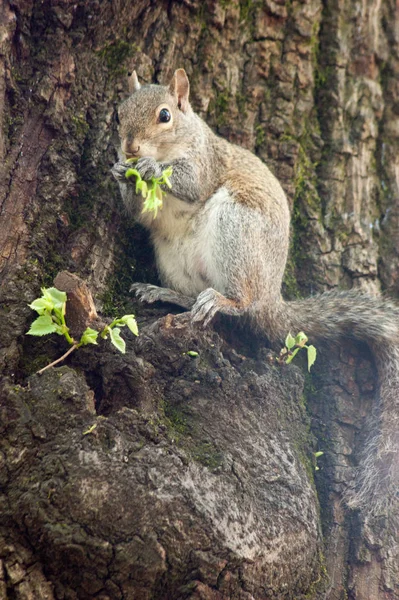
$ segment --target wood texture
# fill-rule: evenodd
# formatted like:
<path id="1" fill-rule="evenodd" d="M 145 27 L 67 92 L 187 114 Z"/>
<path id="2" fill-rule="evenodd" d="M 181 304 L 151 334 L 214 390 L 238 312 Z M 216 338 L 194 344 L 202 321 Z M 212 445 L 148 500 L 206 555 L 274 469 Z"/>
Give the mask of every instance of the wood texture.
<path id="1" fill-rule="evenodd" d="M 375 373 L 365 350 L 350 346 L 322 350 L 315 379 L 305 389 L 315 443 L 309 442 L 306 416 L 298 404 L 302 380 L 294 366 L 282 373 L 241 353 L 253 354 L 255 342 L 221 324 L 219 333 L 194 334 L 188 324 L 169 317 L 157 321 L 168 309 L 132 307 L 125 300 L 132 280 L 156 282 L 150 245 L 144 233 L 126 219 L 109 169 L 115 161 L 115 108 L 127 92 L 127 73 L 134 67 L 144 82 L 166 82 L 177 67 L 184 67 L 190 77 L 193 107 L 223 136 L 256 152 L 280 178 L 292 205 L 292 245 L 283 293 L 289 298 L 339 286 L 398 294 L 399 216 L 399 9 L 396 0 L 264 0 L 112 1 L 6 0 L 0 10 L 0 260 L 1 486 L 0 598 L 27 599 L 228 599 L 310 598 L 376 600 L 399 599 L 399 564 L 396 533 L 386 522 L 367 523 L 342 505 L 342 492 L 350 481 L 376 391 Z M 79 349 L 68 367 L 46 373 L 39 382 L 31 374 L 65 350 L 60 340 L 25 338 L 32 316 L 28 305 L 62 268 L 80 275 L 90 287 L 100 313 L 137 312 L 143 336 L 137 341 L 130 340 L 129 361 L 103 349 Z M 224 519 L 227 533 L 244 519 L 243 540 L 255 539 L 248 554 L 242 553 L 213 526 Z M 216 515 L 208 511 L 216 482 L 237 487 Z M 325 451 L 315 478 L 322 513 L 318 514 L 313 482 L 312 452 Z M 203 458 L 223 446 L 221 474 Z M 187 495 L 170 483 L 170 472 L 192 489 Z M 194 348 L 207 357 L 205 363 L 182 354 Z M 99 418 L 94 434 L 82 434 Z M 253 450 L 239 457 L 241 444 Z M 134 496 L 138 488 L 150 496 Z M 302 558 L 294 560 L 290 547 Z"/>

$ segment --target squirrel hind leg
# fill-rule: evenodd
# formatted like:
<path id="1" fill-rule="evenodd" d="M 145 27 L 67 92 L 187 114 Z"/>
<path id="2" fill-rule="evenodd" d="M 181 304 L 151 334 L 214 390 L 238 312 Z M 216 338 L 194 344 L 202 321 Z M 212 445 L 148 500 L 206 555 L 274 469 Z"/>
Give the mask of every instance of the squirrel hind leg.
<path id="1" fill-rule="evenodd" d="M 218 312 L 226 315 L 239 316 L 246 312 L 250 304 L 250 300 L 234 300 L 227 298 L 212 288 L 208 288 L 201 292 L 198 296 L 191 310 L 191 318 L 192 322 L 202 322 L 203 326 L 206 327 L 217 313 Z"/>
<path id="2" fill-rule="evenodd" d="M 175 291 L 168 288 L 163 288 L 155 285 L 142 283 L 135 283 L 130 288 L 130 292 L 133 292 L 141 302 L 151 303 L 159 301 L 175 304 L 189 310 L 195 304 L 195 299 Z"/>

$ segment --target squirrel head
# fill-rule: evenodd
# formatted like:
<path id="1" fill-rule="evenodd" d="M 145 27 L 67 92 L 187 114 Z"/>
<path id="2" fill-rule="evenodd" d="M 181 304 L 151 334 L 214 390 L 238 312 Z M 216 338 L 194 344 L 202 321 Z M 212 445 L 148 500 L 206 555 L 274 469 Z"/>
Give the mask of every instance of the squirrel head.
<path id="1" fill-rule="evenodd" d="M 153 157 L 158 161 L 167 160 L 172 160 L 183 157 L 191 134 L 189 124 L 194 114 L 189 103 L 189 81 L 184 69 L 177 69 L 174 74 L 168 86 L 152 85 L 141 86 L 134 71 L 131 77 L 131 87 L 132 95 L 121 104 L 118 111 L 119 133 L 121 144 L 121 150 L 126 158 Z"/>

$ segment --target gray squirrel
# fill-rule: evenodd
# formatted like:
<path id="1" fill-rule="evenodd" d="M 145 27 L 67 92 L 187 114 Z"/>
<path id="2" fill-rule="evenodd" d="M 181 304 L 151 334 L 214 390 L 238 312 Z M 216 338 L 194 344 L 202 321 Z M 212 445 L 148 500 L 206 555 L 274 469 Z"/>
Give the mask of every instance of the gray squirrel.
<path id="1" fill-rule="evenodd" d="M 115 164 L 112 171 L 119 184 L 124 204 L 133 217 L 150 231 L 162 287 L 146 284 L 133 284 L 133 290 L 143 302 L 166 301 L 191 310 L 191 320 L 207 325 L 217 313 L 246 317 L 255 332 L 264 333 L 272 343 L 283 342 L 288 332 L 304 331 L 311 339 L 324 341 L 347 336 L 367 342 L 375 357 L 379 375 L 379 389 L 375 412 L 376 432 L 366 446 L 354 489 L 347 497 L 348 506 L 362 508 L 369 514 L 379 514 L 390 509 L 397 513 L 399 497 L 399 307 L 390 301 L 355 291 L 328 292 L 305 299 L 285 302 L 280 292 L 288 253 L 290 216 L 286 197 L 278 181 L 262 161 L 249 151 L 218 137 L 192 109 L 189 100 L 189 81 L 184 69 L 177 69 L 168 86 L 140 84 L 135 72 L 131 78 L 131 94 L 119 107 L 120 162 Z M 136 195 L 134 181 L 125 178 L 129 158 L 139 158 L 134 166 L 145 180 L 159 176 L 169 165 L 174 169 L 170 179 L 172 185 L 156 218 L 150 213 L 141 213 L 142 198 Z"/>

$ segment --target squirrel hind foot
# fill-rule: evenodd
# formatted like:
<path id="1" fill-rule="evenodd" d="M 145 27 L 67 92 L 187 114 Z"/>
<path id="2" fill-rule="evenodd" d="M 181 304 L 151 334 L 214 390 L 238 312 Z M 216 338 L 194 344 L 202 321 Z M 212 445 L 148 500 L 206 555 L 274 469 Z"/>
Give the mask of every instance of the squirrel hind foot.
<path id="1" fill-rule="evenodd" d="M 191 310 L 191 320 L 195 323 L 202 323 L 203 327 L 207 326 L 219 311 L 221 314 L 237 316 L 241 315 L 247 310 L 249 303 L 242 301 L 232 300 L 227 298 L 212 288 L 208 288 L 199 294 Z"/>

